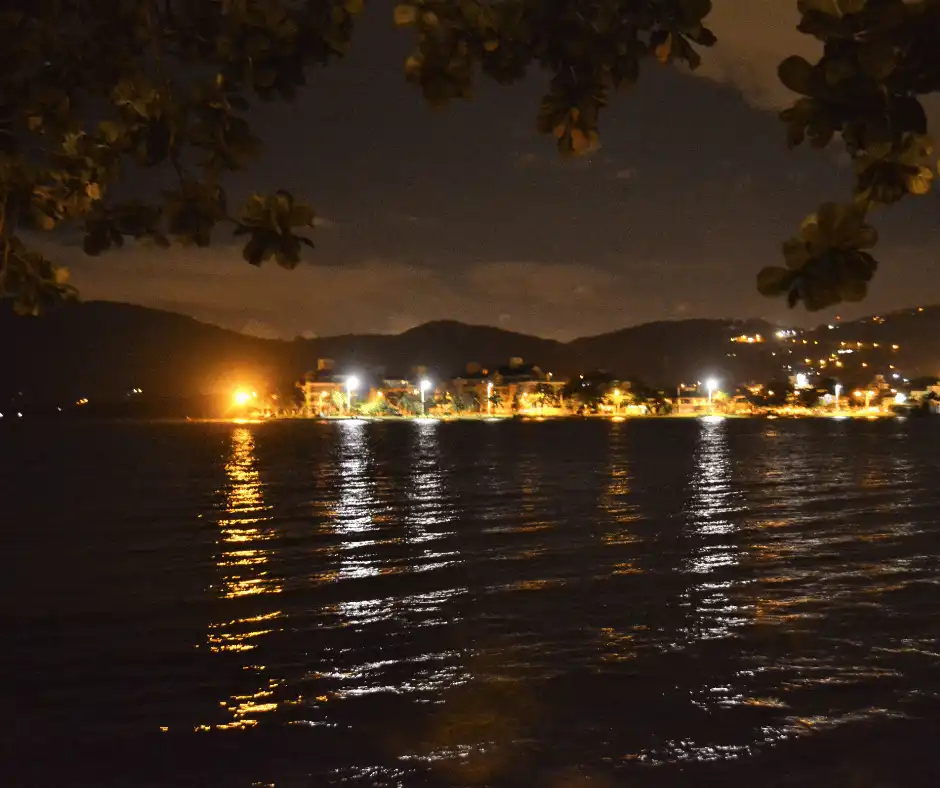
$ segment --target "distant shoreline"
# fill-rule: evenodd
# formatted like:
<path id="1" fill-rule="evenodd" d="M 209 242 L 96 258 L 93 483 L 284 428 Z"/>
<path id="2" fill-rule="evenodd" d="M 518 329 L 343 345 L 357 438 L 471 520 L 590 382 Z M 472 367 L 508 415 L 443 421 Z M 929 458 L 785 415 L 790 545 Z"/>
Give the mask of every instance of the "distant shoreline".
<path id="1" fill-rule="evenodd" d="M 0 420 L 0 428 L 36 422 L 86 424 L 102 423 L 233 424 L 304 423 L 319 424 L 355 422 L 360 423 L 518 423 L 561 422 L 607 422 L 616 423 L 654 421 L 691 421 L 700 420 L 709 422 L 752 420 L 775 421 L 813 420 L 817 421 L 834 420 L 872 421 L 890 419 L 907 419 L 907 415 L 887 412 L 844 413 L 777 414 L 678 414 L 613 416 L 608 414 L 586 415 L 529 415 L 517 416 L 476 414 L 455 416 L 328 416 L 320 417 L 284 416 L 263 418 L 249 417 L 125 416 L 90 414 L 77 417 L 63 414 L 26 414 L 22 417 L 7 417 Z"/>

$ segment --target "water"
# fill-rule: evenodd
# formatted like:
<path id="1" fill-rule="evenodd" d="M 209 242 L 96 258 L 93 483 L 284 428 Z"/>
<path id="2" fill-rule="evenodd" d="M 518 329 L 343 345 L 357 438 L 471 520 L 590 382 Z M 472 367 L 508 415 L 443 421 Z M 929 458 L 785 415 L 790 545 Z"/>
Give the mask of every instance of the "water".
<path id="1" fill-rule="evenodd" d="M 892 718 L 923 714 L 940 692 L 939 425 L 932 421 L 651 421 L 513 423 L 17 424 L 0 429 L 2 643 L 0 649 L 4 782 L 13 785 L 440 785 L 547 786 L 680 784 L 756 772 L 762 785 L 779 775 L 778 752 L 790 763 L 850 729 L 854 749 L 822 760 L 843 766 L 888 735 Z"/>

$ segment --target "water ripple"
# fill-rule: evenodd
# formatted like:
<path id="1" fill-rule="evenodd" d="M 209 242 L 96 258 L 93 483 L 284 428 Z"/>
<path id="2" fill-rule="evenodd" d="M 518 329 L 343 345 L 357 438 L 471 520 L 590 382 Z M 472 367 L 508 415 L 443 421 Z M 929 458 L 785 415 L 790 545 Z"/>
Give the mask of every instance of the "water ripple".
<path id="1" fill-rule="evenodd" d="M 49 457 L 20 446 L 1 489 L 10 503 L 4 612 L 9 638 L 0 665 L 11 678 L 18 719 L 8 738 L 25 752 L 70 737 L 127 738 L 144 748 L 152 735 L 170 737 L 186 759 L 204 757 L 215 783 L 385 785 L 569 785 L 575 772 L 600 784 L 666 782 L 721 765 L 750 763 L 780 749 L 908 716 L 940 694 L 940 566 L 937 431 L 933 423 L 758 422 L 674 420 L 612 423 L 386 424 L 351 420 L 344 423 L 101 425 L 61 433 L 62 450 Z M 61 507 L 14 495 L 27 473 L 61 479 Z M 247 761 L 237 768 L 211 754 L 237 732 Z M 83 471 L 81 447 L 96 445 L 98 474 Z"/>

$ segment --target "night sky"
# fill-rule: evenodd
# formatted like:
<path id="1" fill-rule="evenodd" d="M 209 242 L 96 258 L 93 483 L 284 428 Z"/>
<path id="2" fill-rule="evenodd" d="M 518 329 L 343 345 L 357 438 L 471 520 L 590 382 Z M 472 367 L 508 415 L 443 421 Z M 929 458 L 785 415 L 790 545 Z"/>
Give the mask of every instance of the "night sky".
<path id="1" fill-rule="evenodd" d="M 398 332 L 432 319 L 457 319 L 562 339 L 608 331 L 650 320 L 690 317 L 761 317 L 806 323 L 823 322 L 831 313 L 809 316 L 757 295 L 753 278 L 761 266 L 780 261 L 780 244 L 820 201 L 847 198 L 851 174 L 835 150 L 789 152 L 775 111 L 789 100 L 776 78 L 776 65 L 789 53 L 813 54 L 814 42 L 796 33 L 795 0 L 715 0 L 711 26 L 720 40 L 696 75 L 649 62 L 635 91 L 618 96 L 602 118 L 602 149 L 588 160 L 564 161 L 551 140 L 535 133 L 535 115 L 548 75 L 534 70 L 523 84 L 508 88 L 481 82 L 475 100 L 434 112 L 403 78 L 402 63 L 412 39 L 391 25 L 391 2 L 373 2 L 362 21 L 348 60 L 315 73 L 296 104 L 267 107 L 252 120 L 267 147 L 263 160 L 231 186 L 234 195 L 286 187 L 313 203 L 321 216 L 309 262 L 295 272 L 248 266 L 224 230 L 211 250 L 154 253 L 134 248 L 93 260 L 68 249 L 57 258 L 70 265 L 83 297 L 127 301 L 175 311 L 262 336 L 324 335 L 354 332 Z M 865 304 L 837 312 L 845 317 L 940 300 L 932 253 L 937 241 L 936 200 L 931 197 L 905 203 L 880 217 L 882 269 Z"/>

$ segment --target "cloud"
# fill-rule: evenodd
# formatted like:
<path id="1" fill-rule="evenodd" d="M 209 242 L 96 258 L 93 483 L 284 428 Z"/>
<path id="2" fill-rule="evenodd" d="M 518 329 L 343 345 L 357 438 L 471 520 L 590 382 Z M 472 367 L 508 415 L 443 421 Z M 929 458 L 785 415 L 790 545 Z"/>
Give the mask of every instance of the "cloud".
<path id="1" fill-rule="evenodd" d="M 251 319 L 240 329 L 241 333 L 251 336 L 263 339 L 275 339 L 280 338 L 280 333 L 272 326 L 267 323 L 255 319 Z"/>
<path id="2" fill-rule="evenodd" d="M 578 301 L 591 300 L 597 292 L 613 285 L 616 278 L 614 274 L 588 265 L 570 264 L 546 264 L 523 262 L 505 263 L 484 263 L 470 270 L 465 276 L 465 282 L 479 297 L 501 303 L 519 301 L 534 302 L 547 307 L 567 307 Z"/>
<path id="3" fill-rule="evenodd" d="M 434 224 L 434 220 L 430 218 L 416 215 L 411 213 L 397 211 L 393 211 L 388 214 L 389 220 L 396 224 L 407 226 L 430 226 Z"/>
<path id="4" fill-rule="evenodd" d="M 522 153 L 514 154 L 512 161 L 514 167 L 518 169 L 527 169 L 535 167 L 540 164 L 540 157 L 537 153 L 531 152 L 526 152 Z"/>
<path id="5" fill-rule="evenodd" d="M 713 8 L 707 23 L 718 38 L 718 43 L 703 54 L 702 65 L 694 74 L 737 88 L 749 103 L 761 109 L 779 110 L 790 105 L 797 96 L 781 84 L 776 72 L 780 62 L 792 55 L 800 55 L 815 63 L 822 53 L 822 44 L 813 37 L 801 33 L 796 29 L 800 19 L 796 0 L 713 0 Z M 923 101 L 930 128 L 940 126 L 940 99 L 927 97 Z"/>
<path id="6" fill-rule="evenodd" d="M 572 263 L 494 262 L 462 267 L 442 265 L 432 268 L 402 261 L 374 259 L 354 265 L 304 265 L 290 272 L 273 265 L 257 268 L 244 264 L 236 247 L 214 247 L 208 250 L 175 250 L 171 253 L 138 249 L 110 257 L 70 259 L 74 280 L 84 298 L 124 301 L 180 312 L 256 336 L 292 338 L 300 334 L 325 336 L 346 333 L 397 333 L 433 319 L 455 319 L 478 324 L 497 324 L 518 331 L 569 338 L 619 327 L 625 322 L 622 311 L 628 302 L 638 305 L 645 297 L 637 294 L 637 279 L 627 283 L 616 274 L 591 265 Z"/>
<path id="7" fill-rule="evenodd" d="M 703 63 L 697 74 L 736 87 L 752 104 L 765 109 L 779 109 L 791 103 L 794 95 L 780 83 L 777 74 L 778 64 L 789 55 L 798 54 L 814 61 L 821 52 L 821 45 L 815 39 L 800 33 L 796 28 L 800 18 L 795 0 L 713 0 L 713 9 L 707 23 L 718 38 L 718 43 L 703 55 Z"/>
<path id="8" fill-rule="evenodd" d="M 559 171 L 569 174 L 573 172 L 586 172 L 598 164 L 608 167 L 612 166 L 614 162 L 612 158 L 599 156 L 597 151 L 591 154 L 573 158 L 560 156 L 555 150 L 550 147 L 539 153 L 531 151 L 517 152 L 510 155 L 511 166 L 518 170 L 530 170 Z"/>

